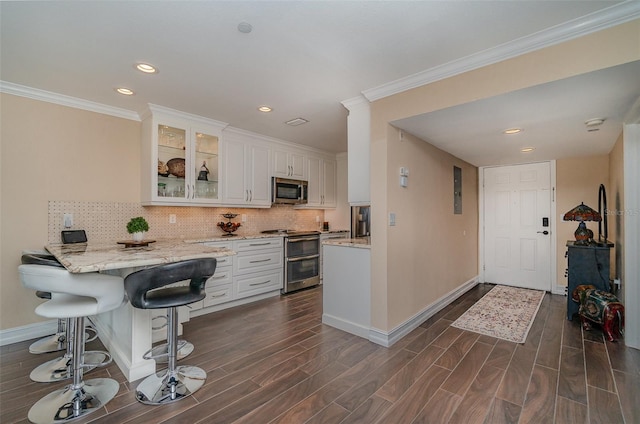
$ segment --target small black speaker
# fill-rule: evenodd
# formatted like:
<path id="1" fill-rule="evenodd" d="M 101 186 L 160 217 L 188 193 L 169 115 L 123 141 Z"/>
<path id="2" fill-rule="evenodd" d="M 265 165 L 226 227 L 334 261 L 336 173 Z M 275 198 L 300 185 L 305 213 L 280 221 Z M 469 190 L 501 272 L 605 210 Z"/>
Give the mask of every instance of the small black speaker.
<path id="1" fill-rule="evenodd" d="M 63 244 L 80 243 L 87 243 L 87 238 L 85 230 L 66 230 L 61 232 L 62 240 Z"/>

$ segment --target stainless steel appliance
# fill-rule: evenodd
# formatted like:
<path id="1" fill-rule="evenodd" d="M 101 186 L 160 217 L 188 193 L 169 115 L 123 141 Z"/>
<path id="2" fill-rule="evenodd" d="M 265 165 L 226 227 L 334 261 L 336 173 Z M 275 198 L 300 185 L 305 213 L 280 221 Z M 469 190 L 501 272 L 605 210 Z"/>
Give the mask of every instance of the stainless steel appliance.
<path id="1" fill-rule="evenodd" d="M 284 286 L 282 290 L 283 295 L 289 293 L 318 285 L 320 281 L 319 273 L 320 269 L 320 233 L 316 231 L 267 230 L 262 232 L 268 234 L 281 233 L 285 235 L 284 244 Z"/>
<path id="2" fill-rule="evenodd" d="M 351 210 L 352 219 L 352 223 L 351 232 L 353 238 L 357 238 L 370 237 L 370 206 L 353 206 Z"/>
<path id="3" fill-rule="evenodd" d="M 272 204 L 304 204 L 308 203 L 308 181 L 296 180 L 274 177 L 272 179 Z"/>

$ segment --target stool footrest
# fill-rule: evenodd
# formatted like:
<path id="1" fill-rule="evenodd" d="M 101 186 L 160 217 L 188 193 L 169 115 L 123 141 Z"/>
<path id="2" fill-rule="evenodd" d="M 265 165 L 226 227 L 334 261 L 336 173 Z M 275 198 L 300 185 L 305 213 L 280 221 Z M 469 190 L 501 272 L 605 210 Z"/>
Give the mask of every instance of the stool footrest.
<path id="1" fill-rule="evenodd" d="M 143 359 L 149 360 L 152 359 L 159 363 L 166 363 L 168 360 L 168 344 L 164 343 L 156 346 L 147 351 L 143 356 Z M 193 344 L 184 340 L 178 340 L 177 351 L 177 360 L 182 359 L 190 354 L 194 349 Z"/>
<path id="2" fill-rule="evenodd" d="M 93 369 L 97 367 L 102 367 L 107 365 L 111 363 L 113 359 L 111 355 L 107 352 L 103 351 L 85 351 L 83 364 L 82 365 L 86 372 L 87 369 Z"/>

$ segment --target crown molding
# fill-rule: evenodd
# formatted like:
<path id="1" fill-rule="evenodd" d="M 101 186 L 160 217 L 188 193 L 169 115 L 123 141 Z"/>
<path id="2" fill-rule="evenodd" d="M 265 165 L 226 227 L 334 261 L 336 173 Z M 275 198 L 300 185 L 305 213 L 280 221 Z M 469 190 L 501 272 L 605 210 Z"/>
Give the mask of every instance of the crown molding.
<path id="1" fill-rule="evenodd" d="M 56 93 L 38 89 L 0 80 L 0 92 L 56 104 L 117 117 L 135 121 L 141 121 L 139 114 L 134 111 L 110 106 L 82 99 Z"/>
<path id="2" fill-rule="evenodd" d="M 368 107 L 370 104 L 369 100 L 364 96 L 360 95 L 343 101 L 341 103 L 347 110 L 351 111 L 355 109 L 364 107 Z"/>
<path id="3" fill-rule="evenodd" d="M 626 1 L 624 2 L 556 26 L 465 57 L 370 89 L 365 90 L 361 93 L 371 102 L 405 91 L 512 58 L 527 53 L 557 44 L 640 18 L 640 1 Z"/>

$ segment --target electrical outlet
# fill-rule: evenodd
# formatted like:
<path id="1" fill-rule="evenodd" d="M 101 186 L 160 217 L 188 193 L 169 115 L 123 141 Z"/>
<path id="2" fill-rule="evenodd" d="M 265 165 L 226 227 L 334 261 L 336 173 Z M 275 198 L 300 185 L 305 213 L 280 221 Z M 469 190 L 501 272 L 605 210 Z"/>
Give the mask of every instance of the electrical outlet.
<path id="1" fill-rule="evenodd" d="M 396 214 L 393 212 L 392 211 L 389 215 L 389 226 L 395 226 L 396 224 Z"/>
<path id="2" fill-rule="evenodd" d="M 241 217 L 241 222 L 242 222 L 246 223 L 247 221 L 247 214 L 242 214 Z"/>
<path id="3" fill-rule="evenodd" d="M 316 216 L 315 219 L 316 219 L 316 223 L 319 223 L 320 221 L 320 216 Z"/>
<path id="4" fill-rule="evenodd" d="M 65 213 L 63 217 L 63 224 L 65 228 L 71 228 L 73 225 L 73 214 L 71 213 Z"/>
<path id="5" fill-rule="evenodd" d="M 170 214 L 169 217 L 169 223 L 171 224 L 175 224 L 177 221 L 176 215 L 174 214 Z"/>

